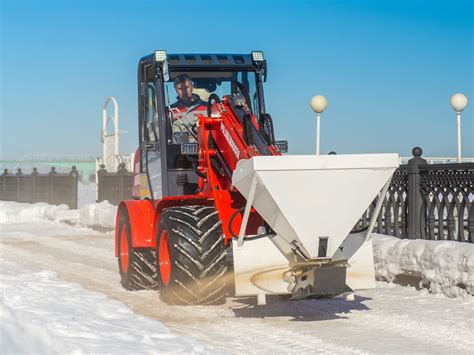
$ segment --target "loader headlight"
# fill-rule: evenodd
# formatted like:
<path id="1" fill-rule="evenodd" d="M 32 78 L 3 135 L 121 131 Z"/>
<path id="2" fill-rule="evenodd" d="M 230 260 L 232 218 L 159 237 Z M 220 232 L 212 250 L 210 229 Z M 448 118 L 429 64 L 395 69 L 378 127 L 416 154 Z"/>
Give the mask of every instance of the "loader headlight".
<path id="1" fill-rule="evenodd" d="M 155 61 L 160 63 L 165 61 L 167 59 L 167 55 L 166 50 L 156 50 L 155 53 Z"/>
<path id="2" fill-rule="evenodd" d="M 262 51 L 252 51 L 251 56 L 252 54 L 252 60 L 255 62 L 260 62 L 264 61 L 264 56 Z"/>

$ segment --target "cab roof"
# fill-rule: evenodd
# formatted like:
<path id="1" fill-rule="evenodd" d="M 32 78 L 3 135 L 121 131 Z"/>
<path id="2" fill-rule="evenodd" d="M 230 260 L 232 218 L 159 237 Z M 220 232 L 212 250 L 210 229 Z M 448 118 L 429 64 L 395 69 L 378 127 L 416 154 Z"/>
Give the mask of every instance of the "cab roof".
<path id="1" fill-rule="evenodd" d="M 217 54 L 213 53 L 201 54 L 191 54 L 167 53 L 166 55 L 168 66 L 171 70 L 186 70 L 212 68 L 227 69 L 231 68 L 240 69 L 253 69 L 258 67 L 252 59 L 252 54 Z M 152 60 L 154 59 L 154 53 L 142 58 L 140 62 Z"/>

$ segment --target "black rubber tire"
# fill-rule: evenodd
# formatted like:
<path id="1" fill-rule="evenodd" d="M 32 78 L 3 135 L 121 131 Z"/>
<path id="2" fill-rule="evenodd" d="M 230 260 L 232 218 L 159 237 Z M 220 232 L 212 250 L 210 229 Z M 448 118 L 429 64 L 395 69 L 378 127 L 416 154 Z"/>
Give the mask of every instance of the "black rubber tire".
<path id="1" fill-rule="evenodd" d="M 185 305 L 197 304 L 202 305 L 224 303 L 226 294 L 226 277 L 227 268 L 224 238 L 219 217 L 215 208 L 208 206 L 182 206 L 163 209 L 161 214 L 157 236 L 157 269 L 159 269 L 160 261 L 159 246 L 163 229 L 168 232 L 168 241 L 171 267 L 169 281 L 166 286 L 160 278 L 160 299 L 168 304 Z"/>
<path id="2" fill-rule="evenodd" d="M 118 245 L 118 250 L 119 254 L 118 261 L 121 283 L 125 289 L 130 290 L 158 289 L 159 285 L 155 257 L 155 250 L 150 248 L 142 249 L 133 249 L 132 247 L 130 222 L 127 212 L 123 211 L 119 222 Z M 126 273 L 123 269 L 121 261 L 121 248 L 122 228 L 126 228 L 126 235 L 128 242 L 129 267 Z"/>

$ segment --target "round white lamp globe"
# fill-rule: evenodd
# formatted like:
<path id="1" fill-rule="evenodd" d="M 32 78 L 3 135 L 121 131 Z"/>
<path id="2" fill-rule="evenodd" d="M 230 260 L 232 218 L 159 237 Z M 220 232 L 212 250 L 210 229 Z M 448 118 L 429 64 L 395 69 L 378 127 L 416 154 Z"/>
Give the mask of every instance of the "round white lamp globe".
<path id="1" fill-rule="evenodd" d="M 311 99 L 310 104 L 311 108 L 317 113 L 321 113 L 327 108 L 328 104 L 328 102 L 324 96 L 320 95 L 316 95 Z"/>
<path id="2" fill-rule="evenodd" d="M 451 105 L 453 109 L 457 112 L 461 112 L 462 111 L 466 108 L 468 104 L 468 100 L 466 96 L 464 94 L 458 93 L 456 94 L 454 94 L 451 98 Z"/>

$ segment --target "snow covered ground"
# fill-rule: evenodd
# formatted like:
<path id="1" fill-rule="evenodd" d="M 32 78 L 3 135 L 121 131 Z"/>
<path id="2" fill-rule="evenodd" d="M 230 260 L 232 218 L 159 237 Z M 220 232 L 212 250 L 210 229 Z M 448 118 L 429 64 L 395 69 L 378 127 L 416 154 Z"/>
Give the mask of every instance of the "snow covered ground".
<path id="1" fill-rule="evenodd" d="M 474 342 L 471 335 L 474 325 L 474 297 L 467 295 L 474 272 L 471 249 L 442 242 L 440 247 L 421 241 L 405 241 L 383 236 L 374 236 L 375 258 L 378 277 L 392 280 L 400 272 L 417 271 L 420 277 L 430 281 L 430 290 L 399 286 L 379 281 L 376 289 L 357 292 L 355 301 L 349 302 L 342 298 L 293 301 L 276 297 L 269 298 L 267 306 L 257 306 L 254 298 L 229 297 L 224 305 L 179 307 L 163 304 L 155 291 L 127 292 L 120 286 L 116 260 L 113 254 L 113 234 L 95 231 L 87 227 L 92 225 L 113 228 L 114 206 L 107 204 L 87 206 L 77 212 L 62 206 L 0 202 L 0 268 L 2 303 L 0 317 L 2 338 L 1 353 L 151 353 L 174 352 L 265 353 L 472 353 Z M 452 286 L 460 280 L 464 284 L 453 291 Z M 436 276 L 441 267 L 450 270 Z M 442 280 L 451 280 L 448 288 Z M 406 258 L 400 257 L 405 252 L 411 252 Z M 443 290 L 455 299 L 442 295 Z M 424 242 L 417 246 L 410 246 L 414 242 Z"/>
<path id="2" fill-rule="evenodd" d="M 64 354 L 69 353 L 79 354 L 84 353 L 154 353 L 160 348 L 160 352 L 171 352 L 202 353 L 206 349 L 196 341 L 177 336 L 160 322 L 134 313 L 122 303 L 108 298 L 104 294 L 86 291 L 79 285 L 60 280 L 55 272 L 49 271 L 32 272 L 30 268 L 22 264 L 0 260 L 0 288 L 3 298 L 0 311 L 1 354 L 16 354 L 27 353 L 31 354 L 46 353 Z"/>

